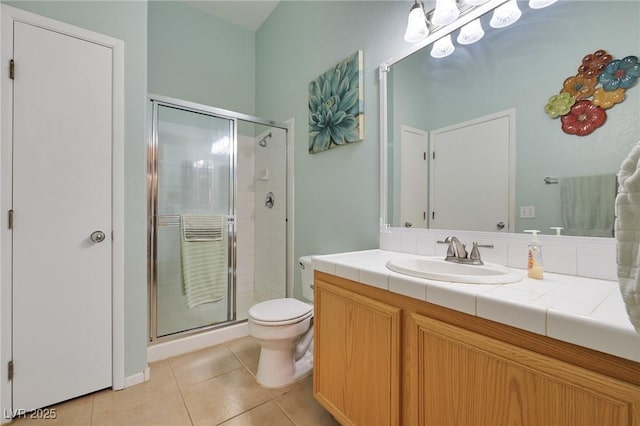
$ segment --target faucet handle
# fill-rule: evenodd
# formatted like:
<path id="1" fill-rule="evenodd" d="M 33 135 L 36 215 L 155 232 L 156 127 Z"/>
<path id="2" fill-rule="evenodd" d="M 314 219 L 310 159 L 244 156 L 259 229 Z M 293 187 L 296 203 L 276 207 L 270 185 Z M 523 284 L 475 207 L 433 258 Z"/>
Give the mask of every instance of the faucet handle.
<path id="1" fill-rule="evenodd" d="M 451 237 L 446 237 L 445 240 L 437 240 L 436 243 L 439 244 L 447 244 L 448 246 L 446 255 L 447 257 L 451 257 L 455 256 L 455 254 L 452 243 L 451 242 Z"/>
<path id="2" fill-rule="evenodd" d="M 485 248 L 494 248 L 494 244 L 486 244 L 482 245 L 477 242 L 478 241 L 473 241 L 473 245 L 469 258 L 470 259 L 477 262 L 482 265 L 483 264 L 479 250 L 480 247 Z"/>
<path id="3" fill-rule="evenodd" d="M 492 244 L 480 244 L 477 242 L 473 242 L 474 247 L 483 248 L 489 248 L 493 249 L 494 247 L 494 245 Z"/>

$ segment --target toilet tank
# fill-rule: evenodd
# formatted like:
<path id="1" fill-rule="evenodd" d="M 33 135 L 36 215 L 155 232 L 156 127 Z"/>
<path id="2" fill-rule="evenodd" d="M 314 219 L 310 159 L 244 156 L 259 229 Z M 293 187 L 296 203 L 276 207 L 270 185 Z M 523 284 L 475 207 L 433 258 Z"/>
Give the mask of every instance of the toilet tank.
<path id="1" fill-rule="evenodd" d="M 299 265 L 301 272 L 303 297 L 309 301 L 314 301 L 313 281 L 314 283 L 314 273 L 312 265 L 311 256 L 303 256 L 299 258 Z"/>

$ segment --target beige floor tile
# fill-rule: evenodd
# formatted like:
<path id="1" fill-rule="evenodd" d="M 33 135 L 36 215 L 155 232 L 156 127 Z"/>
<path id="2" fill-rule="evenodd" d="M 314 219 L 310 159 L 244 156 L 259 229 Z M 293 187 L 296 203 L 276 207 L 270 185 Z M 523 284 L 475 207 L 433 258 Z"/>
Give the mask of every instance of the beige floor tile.
<path id="1" fill-rule="evenodd" d="M 340 425 L 313 397 L 312 390 L 313 392 L 312 376 L 309 376 L 295 384 L 289 392 L 276 398 L 275 402 L 281 407 L 288 417 L 292 419 L 296 426 L 319 426 Z"/>
<path id="2" fill-rule="evenodd" d="M 170 368 L 166 361 L 160 361 L 150 365 L 150 369 L 151 373 L 149 381 L 118 391 L 106 390 L 96 393 L 94 399 L 94 418 L 107 416 L 116 412 L 125 410 L 131 407 L 138 406 L 149 400 L 157 400 L 166 395 L 179 395 L 179 391 L 176 383 Z"/>
<path id="3" fill-rule="evenodd" d="M 272 401 L 269 401 L 221 424 L 221 426 L 263 426 L 267 425 L 280 426 L 295 426 L 280 408 L 279 406 Z"/>
<path id="4" fill-rule="evenodd" d="M 185 406 L 178 392 L 165 392 L 158 395 L 157 399 L 147 399 L 135 405 L 131 405 L 122 410 L 114 412 L 102 417 L 96 417 L 95 415 L 91 426 L 191 426 L 191 422 Z"/>
<path id="5" fill-rule="evenodd" d="M 180 356 L 168 359 L 167 361 L 173 372 L 178 385 L 183 388 L 187 385 L 194 384 L 243 367 L 242 365 L 230 350 L 225 345 L 217 345 L 212 347 Z"/>
<path id="6" fill-rule="evenodd" d="M 309 375 L 299 379 L 288 385 L 280 388 L 272 389 L 268 389 L 273 398 L 277 398 L 279 396 L 283 395 L 296 389 L 307 380 L 312 381 L 312 376 L 310 373 Z"/>
<path id="7" fill-rule="evenodd" d="M 251 336 L 247 336 L 242 338 L 226 343 L 226 345 L 240 360 L 245 365 L 253 363 L 259 361 L 260 350 L 260 346 L 256 339 Z"/>
<path id="8" fill-rule="evenodd" d="M 259 344 L 250 336 L 200 351 L 151 364 L 151 377 L 149 381 L 120 391 L 104 390 L 51 407 L 56 409 L 56 419 L 16 419 L 13 424 L 20 426 L 46 425 L 83 426 L 165 426 L 217 425 L 226 421 L 225 426 L 251 425 L 302 426 L 338 425 L 333 419 L 312 397 L 312 376 L 307 377 L 284 388 L 268 390 L 258 385 L 255 380 L 260 350 Z"/>
<path id="9" fill-rule="evenodd" d="M 45 426 L 56 426 L 60 425 L 69 426 L 89 426 L 91 422 L 94 394 L 92 394 L 75 399 L 27 414 L 23 417 L 14 419 L 11 425 L 24 426 L 31 426 L 36 425 Z"/>
<path id="10" fill-rule="evenodd" d="M 255 407 L 271 399 L 269 392 L 257 385 L 253 376 L 245 369 L 239 369 L 187 387 L 183 391 L 183 397 L 193 421 L 194 425 L 216 425 Z"/>
<path id="11" fill-rule="evenodd" d="M 251 363 L 245 364 L 245 366 L 254 377 L 257 373 L 258 366 L 258 362 L 255 362 Z"/>

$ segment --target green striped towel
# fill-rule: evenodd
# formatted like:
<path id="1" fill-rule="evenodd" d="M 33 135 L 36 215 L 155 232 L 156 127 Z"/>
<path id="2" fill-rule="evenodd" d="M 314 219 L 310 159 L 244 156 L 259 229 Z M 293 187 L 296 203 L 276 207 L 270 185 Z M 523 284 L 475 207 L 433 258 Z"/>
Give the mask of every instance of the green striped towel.
<path id="1" fill-rule="evenodd" d="M 181 215 L 181 252 L 183 289 L 189 309 L 205 303 L 215 302 L 223 299 L 227 292 L 228 286 L 228 266 L 226 220 L 226 215 Z"/>

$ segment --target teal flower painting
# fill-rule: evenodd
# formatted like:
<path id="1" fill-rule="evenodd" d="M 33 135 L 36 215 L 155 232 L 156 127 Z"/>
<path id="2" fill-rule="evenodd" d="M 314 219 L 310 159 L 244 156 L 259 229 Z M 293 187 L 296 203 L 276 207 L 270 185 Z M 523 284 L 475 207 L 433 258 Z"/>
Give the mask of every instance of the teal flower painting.
<path id="1" fill-rule="evenodd" d="M 363 78 L 362 74 L 363 64 L 363 56 L 362 51 L 358 51 L 309 83 L 309 153 L 316 153 L 349 143 L 360 141 L 364 138 L 363 113 Z"/>

